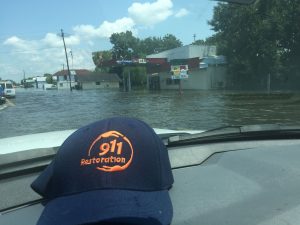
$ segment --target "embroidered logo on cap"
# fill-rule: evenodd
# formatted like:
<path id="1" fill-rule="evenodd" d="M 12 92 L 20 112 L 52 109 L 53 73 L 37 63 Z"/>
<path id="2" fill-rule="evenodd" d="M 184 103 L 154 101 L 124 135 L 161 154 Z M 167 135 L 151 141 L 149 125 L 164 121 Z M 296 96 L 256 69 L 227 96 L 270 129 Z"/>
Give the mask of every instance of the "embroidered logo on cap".
<path id="1" fill-rule="evenodd" d="M 116 131 L 108 131 L 98 136 L 93 142 L 88 150 L 87 158 L 82 158 L 80 162 L 80 166 L 96 166 L 95 168 L 102 171 L 109 172 L 113 172 L 120 171 L 124 170 L 128 168 L 132 161 L 134 151 L 132 145 L 130 141 L 127 137 L 120 133 Z"/>

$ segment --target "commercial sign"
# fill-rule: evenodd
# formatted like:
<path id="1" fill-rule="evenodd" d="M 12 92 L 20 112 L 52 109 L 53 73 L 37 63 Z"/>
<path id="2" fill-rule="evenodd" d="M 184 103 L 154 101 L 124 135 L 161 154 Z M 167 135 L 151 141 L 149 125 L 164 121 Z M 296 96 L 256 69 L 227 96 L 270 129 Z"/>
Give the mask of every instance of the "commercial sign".
<path id="1" fill-rule="evenodd" d="M 187 79 L 188 77 L 188 65 L 172 65 L 171 68 L 171 78 L 174 79 Z"/>
<path id="2" fill-rule="evenodd" d="M 130 60 L 117 60 L 116 62 L 119 64 L 125 65 L 130 64 L 146 64 L 146 59 L 134 59 Z"/>

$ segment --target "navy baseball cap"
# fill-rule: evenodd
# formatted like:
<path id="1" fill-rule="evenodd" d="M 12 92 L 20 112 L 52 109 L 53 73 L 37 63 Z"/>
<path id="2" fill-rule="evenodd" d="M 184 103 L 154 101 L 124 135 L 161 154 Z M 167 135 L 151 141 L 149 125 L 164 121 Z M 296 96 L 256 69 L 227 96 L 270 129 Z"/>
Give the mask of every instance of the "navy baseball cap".
<path id="1" fill-rule="evenodd" d="M 46 199 L 45 207 L 38 221 L 37 225 L 49 225 L 58 224 L 62 225 L 91 224 L 104 221 L 130 222 L 139 221 L 155 221 L 159 224 L 166 225 L 171 224 L 173 210 L 168 191 L 174 182 L 167 150 L 164 144 L 151 127 L 142 121 L 136 119 L 123 117 L 115 117 L 92 123 L 79 129 L 69 136 L 60 147 L 54 159 L 49 165 L 31 185 L 34 190 Z"/>

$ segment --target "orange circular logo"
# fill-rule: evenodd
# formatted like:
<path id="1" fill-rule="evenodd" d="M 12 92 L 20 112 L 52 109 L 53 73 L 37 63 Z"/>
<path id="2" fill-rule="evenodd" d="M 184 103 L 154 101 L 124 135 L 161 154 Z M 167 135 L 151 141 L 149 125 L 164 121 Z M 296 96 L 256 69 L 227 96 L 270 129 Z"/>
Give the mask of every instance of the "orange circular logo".
<path id="1" fill-rule="evenodd" d="M 80 166 L 96 166 L 96 169 L 107 172 L 112 172 L 121 171 L 127 169 L 131 163 L 133 158 L 133 153 L 134 153 L 132 145 L 130 141 L 127 137 L 120 133 L 116 131 L 108 131 L 98 136 L 89 147 L 87 156 L 86 160 L 85 158 L 81 159 Z"/>

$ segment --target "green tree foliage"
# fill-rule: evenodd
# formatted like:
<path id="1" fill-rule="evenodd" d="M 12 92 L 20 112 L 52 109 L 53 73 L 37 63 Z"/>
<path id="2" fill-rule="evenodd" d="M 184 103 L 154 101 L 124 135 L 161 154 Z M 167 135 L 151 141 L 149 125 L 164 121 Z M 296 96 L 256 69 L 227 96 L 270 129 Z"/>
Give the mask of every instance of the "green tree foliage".
<path id="1" fill-rule="evenodd" d="M 206 40 L 200 40 L 202 39 L 197 40 L 192 43 L 194 45 L 216 45 L 218 44 L 217 35 L 212 35 L 212 36 L 205 39 Z"/>
<path id="2" fill-rule="evenodd" d="M 47 76 L 46 79 L 46 83 L 50 84 L 54 83 L 53 82 L 52 76 Z"/>
<path id="3" fill-rule="evenodd" d="M 172 34 L 168 34 L 161 38 L 159 37 L 149 37 L 145 39 L 141 40 L 133 36 L 131 31 L 124 32 L 111 34 L 110 41 L 113 46 L 112 52 L 115 59 L 121 59 L 142 58 L 147 55 L 155 53 L 182 46 L 182 42 L 173 35 Z"/>
<path id="4" fill-rule="evenodd" d="M 204 45 L 205 44 L 205 40 L 202 40 L 200 39 L 195 41 L 191 44 L 196 45 Z"/>
<path id="5" fill-rule="evenodd" d="M 111 60 L 112 58 L 112 51 L 108 50 L 110 51 L 103 51 L 93 52 L 92 57 L 93 61 L 95 65 L 101 65 L 103 61 L 107 60 Z"/>
<path id="6" fill-rule="evenodd" d="M 113 46 L 112 51 L 113 58 L 118 59 L 131 59 L 132 57 L 133 56 L 138 54 L 137 49 L 138 51 L 138 47 L 139 39 L 133 36 L 131 31 L 128 31 L 124 32 L 111 34 L 110 41 Z"/>
<path id="7" fill-rule="evenodd" d="M 145 39 L 141 40 L 140 40 L 138 49 L 140 57 L 145 57 L 146 55 L 158 53 L 162 51 L 163 51 L 175 48 L 182 46 L 182 42 L 173 35 L 172 34 L 168 34 L 163 37 L 149 37 Z"/>
<path id="8" fill-rule="evenodd" d="M 56 84 L 56 83 L 53 79 L 52 74 L 48 73 L 46 73 L 42 76 L 46 77 L 46 83 L 51 84 Z"/>
<path id="9" fill-rule="evenodd" d="M 138 66 L 134 67 L 125 67 L 123 71 L 123 75 L 127 80 L 130 72 L 130 78 L 132 86 L 133 87 L 145 87 L 147 83 L 146 70 L 146 68 L 141 66 Z"/>
<path id="10" fill-rule="evenodd" d="M 150 55 L 151 54 L 156 53 L 163 50 L 164 49 L 162 39 L 158 37 L 149 37 L 142 40 L 140 41 L 139 45 L 139 49 L 140 57 L 144 58 L 146 55 Z"/>
<path id="11" fill-rule="evenodd" d="M 299 71 L 299 62 L 300 46 L 300 27 L 297 22 L 300 21 L 300 2 L 289 0 L 285 1 L 277 0 L 259 0 L 254 4 L 249 6 L 221 3 L 214 9 L 213 19 L 209 22 L 216 34 L 213 39 L 217 42 L 218 52 L 226 56 L 229 64 L 228 71 L 234 78 L 237 83 L 249 83 L 265 85 L 266 80 L 269 74 L 277 77 L 284 76 L 284 74 Z"/>
<path id="12" fill-rule="evenodd" d="M 167 50 L 175 48 L 182 46 L 182 42 L 173 35 L 172 34 L 169 34 L 165 35 L 162 39 L 162 45 L 163 49 L 161 50 Z"/>

